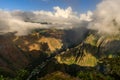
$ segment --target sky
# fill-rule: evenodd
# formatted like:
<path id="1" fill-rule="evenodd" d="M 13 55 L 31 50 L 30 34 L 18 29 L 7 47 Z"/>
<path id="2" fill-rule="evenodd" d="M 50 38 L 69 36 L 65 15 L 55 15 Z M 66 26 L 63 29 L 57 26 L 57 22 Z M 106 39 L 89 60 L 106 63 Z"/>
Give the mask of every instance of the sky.
<path id="1" fill-rule="evenodd" d="M 93 11 L 94 10 L 95 10 L 97 4 L 100 3 L 101 0 L 0 0 L 0 9 L 11 10 L 19 10 L 28 11 L 43 10 L 52 11 L 53 9 L 53 7 L 58 6 L 61 8 L 66 8 L 70 6 L 70 8 L 71 6 L 73 10 L 81 13 L 87 12 L 89 10 Z"/>

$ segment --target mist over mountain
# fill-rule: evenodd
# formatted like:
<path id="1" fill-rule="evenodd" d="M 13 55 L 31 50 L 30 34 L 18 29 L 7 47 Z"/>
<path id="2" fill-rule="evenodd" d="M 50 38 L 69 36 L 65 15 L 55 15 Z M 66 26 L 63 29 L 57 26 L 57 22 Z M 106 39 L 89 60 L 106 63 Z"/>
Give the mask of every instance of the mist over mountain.
<path id="1" fill-rule="evenodd" d="M 17 35 L 25 35 L 30 33 L 28 32 L 32 32 L 30 31 L 37 28 L 48 28 L 65 29 L 69 29 L 78 27 L 82 27 L 85 25 L 81 25 L 85 22 L 83 21 L 82 20 L 83 15 L 81 18 L 74 12 L 73 12 L 71 7 L 65 8 L 67 9 L 62 9 L 58 7 L 54 7 L 54 12 L 46 11 L 34 11 L 30 12 L 18 11 L 11 11 L 13 12 L 9 11 L 1 10 L 0 13 L 1 13 L 0 15 L 1 19 L 0 21 L 1 25 L 0 28 L 1 28 L 0 32 L 3 32 L 4 33 L 17 31 Z M 87 15 L 83 17 L 87 17 L 86 21 L 89 21 L 90 20 L 91 12 L 88 12 L 88 15 Z M 45 23 L 43 22 L 50 23 L 52 24 L 48 24 L 44 25 L 40 23 Z"/>
<path id="2" fill-rule="evenodd" d="M 113 1 L 115 0 L 104 0 L 99 4 L 97 5 L 97 9 L 95 10 L 93 14 L 94 14 L 92 19 L 94 20 L 90 23 L 89 28 L 95 30 L 99 31 L 98 32 L 98 33 L 105 34 L 111 34 L 109 35 L 113 34 L 116 35 L 114 34 L 119 34 L 120 32 L 120 23 L 119 25 L 120 21 L 120 10 L 119 12 L 120 4 L 119 6 L 120 2 L 119 0 Z"/>
<path id="3" fill-rule="evenodd" d="M 113 1 L 115 0 L 103 0 L 102 2 L 97 5 L 97 9 L 94 12 L 88 11 L 88 13 L 84 14 L 80 14 L 80 15 L 76 12 L 73 11 L 71 7 L 69 7 L 65 9 L 63 9 L 59 7 L 55 7 L 52 9 L 54 9 L 53 13 L 52 11 L 43 11 L 45 10 L 37 11 L 33 11 L 29 12 L 17 10 L 16 11 L 12 11 L 0 10 L 0 18 L 1 16 L 0 23 L 1 23 L 0 30 L 1 33 L 4 33 L 17 31 L 17 35 L 25 35 L 30 33 L 32 29 L 41 28 L 48 28 L 65 29 L 69 29 L 78 27 L 86 27 L 86 28 L 98 31 L 98 33 L 107 34 L 117 34 L 119 33 L 120 25 L 120 21 L 119 19 L 120 13 L 118 9 L 119 9 L 120 5 L 119 6 L 120 1 L 119 0 Z M 51 24 L 47 24 L 45 25 L 39 23 L 44 23 L 42 22 L 52 23 Z M 108 4 L 110 5 L 105 5 Z"/>

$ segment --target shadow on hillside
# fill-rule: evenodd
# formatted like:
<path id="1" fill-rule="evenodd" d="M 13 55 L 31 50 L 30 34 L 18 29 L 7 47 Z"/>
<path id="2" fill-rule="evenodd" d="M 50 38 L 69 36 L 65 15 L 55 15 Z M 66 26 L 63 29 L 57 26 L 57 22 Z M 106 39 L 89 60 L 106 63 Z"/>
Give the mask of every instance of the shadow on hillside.
<path id="1" fill-rule="evenodd" d="M 82 67 L 76 64 L 66 65 L 68 64 L 62 64 L 58 62 L 57 61 L 57 60 L 53 58 L 53 59 L 50 60 L 45 67 L 41 70 L 40 69 L 40 73 L 39 74 L 32 77 L 31 80 L 37 80 L 35 79 L 39 77 L 40 78 L 46 76 L 48 74 L 50 74 L 54 72 L 58 71 L 69 74 L 69 75 L 73 76 L 77 76 L 78 72 L 83 71 L 84 71 L 88 70 L 86 71 L 94 69 L 91 67 Z"/>

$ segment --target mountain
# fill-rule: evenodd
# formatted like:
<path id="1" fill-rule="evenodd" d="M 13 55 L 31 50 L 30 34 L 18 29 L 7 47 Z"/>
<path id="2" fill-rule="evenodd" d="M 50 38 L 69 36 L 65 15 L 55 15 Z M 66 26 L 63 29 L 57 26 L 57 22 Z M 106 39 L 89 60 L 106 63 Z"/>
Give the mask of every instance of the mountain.
<path id="1" fill-rule="evenodd" d="M 68 49 L 60 54 L 56 56 L 56 58 L 60 63 L 73 64 L 77 64 L 81 66 L 93 66 L 97 65 L 97 62 L 101 59 L 107 57 L 113 57 L 120 53 L 120 36 L 102 36 L 95 34 L 97 33 L 90 32 L 87 37 L 82 41 L 84 42 L 82 42 L 76 46 L 72 48 Z"/>
<path id="2" fill-rule="evenodd" d="M 105 61 L 101 61 L 107 58 L 107 60 L 110 59 L 116 58 L 120 53 L 120 35 L 101 35 L 96 32 L 97 31 L 92 31 L 82 27 L 83 28 L 77 29 L 79 28 L 73 29 L 64 30 L 52 29 L 36 29 L 32 31 L 29 35 L 19 36 L 15 35 L 16 33 L 17 32 L 11 33 L 1 34 L 0 37 L 0 74 L 4 76 L 5 77 L 17 77 L 18 80 L 30 80 L 34 79 L 41 80 L 46 80 L 49 76 L 51 80 L 60 78 L 62 80 L 66 80 L 65 77 L 68 79 L 74 80 L 78 80 L 80 79 L 76 78 L 77 76 L 84 80 L 84 77 L 81 77 L 83 74 L 89 76 L 94 76 L 94 73 L 97 79 L 102 76 L 103 80 L 107 80 L 106 79 L 105 75 L 100 72 L 100 68 L 97 67 L 101 67 L 99 63 L 103 63 Z M 26 75 L 26 69 L 28 73 Z M 95 73 L 99 73 L 99 75 L 98 75 Z M 22 78 L 23 79 L 18 79 L 18 78 Z M 20 77 L 21 75 L 22 73 L 22 77 Z"/>
<path id="3" fill-rule="evenodd" d="M 53 52 L 57 50 L 58 49 L 62 48 L 63 43 L 62 43 L 61 39 L 57 38 L 55 38 L 60 36 L 58 35 L 62 33 L 56 33 L 51 30 L 51 32 L 49 31 L 47 35 L 47 33 L 42 35 L 42 33 L 45 33 L 43 32 L 48 30 L 41 30 L 41 34 L 40 34 L 37 32 L 36 31 L 28 35 L 24 36 L 15 36 L 15 33 L 9 33 L 2 35 L 0 35 L 0 66 L 1 64 L 0 69 L 1 74 L 3 73 L 7 74 L 6 73 L 11 75 L 14 74 L 14 75 L 16 74 L 15 71 L 19 69 L 24 68 L 30 63 L 35 60 L 39 57 L 40 53 L 48 53 L 48 54 Z M 52 37 L 53 36 L 55 35 L 55 37 Z"/>
<path id="4" fill-rule="evenodd" d="M 47 53 L 49 55 L 60 49 L 64 46 L 65 48 L 65 44 L 67 47 L 69 43 L 70 44 L 72 40 L 72 38 L 71 41 L 67 42 L 68 39 L 65 39 L 65 38 L 71 31 L 70 32 L 68 31 L 52 29 L 35 29 L 37 30 L 33 30 L 29 35 L 19 36 L 15 36 L 16 32 L 12 33 L 1 34 L 0 37 L 0 66 L 1 64 L 0 69 L 0 73 L 3 74 L 7 74 L 12 76 L 16 74 L 15 71 L 19 69 L 24 68 L 29 64 L 35 60 L 38 59 L 41 53 Z M 70 38 L 70 37 L 75 35 L 76 34 L 72 34 L 72 35 L 68 37 Z M 73 31 L 72 31 L 72 32 L 76 33 Z"/>

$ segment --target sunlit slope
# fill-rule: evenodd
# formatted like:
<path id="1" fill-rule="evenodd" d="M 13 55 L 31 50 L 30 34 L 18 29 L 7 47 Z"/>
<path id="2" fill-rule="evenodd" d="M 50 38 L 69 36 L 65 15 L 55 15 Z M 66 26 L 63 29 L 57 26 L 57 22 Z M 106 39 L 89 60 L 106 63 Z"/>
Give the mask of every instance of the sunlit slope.
<path id="1" fill-rule="evenodd" d="M 56 59 L 61 63 L 70 64 L 77 64 L 81 66 L 93 66 L 97 65 L 97 62 L 101 59 L 107 57 L 111 58 L 112 57 L 117 56 L 118 53 L 120 53 L 120 35 L 115 35 L 117 36 L 111 35 L 112 36 L 104 35 L 106 36 L 101 35 L 103 36 L 93 33 L 94 32 L 90 32 L 87 37 L 83 40 L 84 41 L 77 46 L 69 49 L 68 49 L 57 56 L 56 55 Z"/>
<path id="2" fill-rule="evenodd" d="M 49 30 L 42 30 L 39 32 L 37 31 L 35 31 L 28 35 L 22 36 L 15 36 L 14 33 L 9 33 L 2 35 L 0 35 L 0 71 L 2 75 L 4 73 L 9 75 L 15 74 L 15 73 L 17 70 L 25 68 L 28 64 L 37 59 L 41 53 L 45 53 L 50 54 L 56 51 L 57 50 L 61 49 L 63 45 L 62 40 L 59 38 L 57 38 L 58 30 L 57 33 Z M 44 31 L 46 31 L 47 35 L 43 34 Z M 39 33 L 41 32 L 43 33 Z"/>

